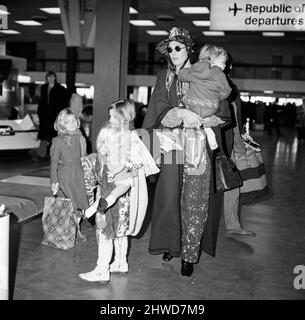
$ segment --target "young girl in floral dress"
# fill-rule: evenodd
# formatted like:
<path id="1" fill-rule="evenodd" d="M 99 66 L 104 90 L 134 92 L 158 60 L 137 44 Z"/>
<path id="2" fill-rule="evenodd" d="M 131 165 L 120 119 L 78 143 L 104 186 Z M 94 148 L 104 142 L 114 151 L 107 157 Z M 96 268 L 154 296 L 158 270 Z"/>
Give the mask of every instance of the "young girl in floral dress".
<path id="1" fill-rule="evenodd" d="M 145 216 L 148 200 L 146 181 L 145 177 L 160 172 L 154 160 L 144 144 L 135 132 L 129 129 L 135 117 L 135 104 L 126 98 L 112 103 L 109 110 L 109 123 L 100 132 L 97 139 L 97 155 L 96 172 L 99 185 L 97 200 L 85 213 L 88 217 L 97 211 L 96 218 L 98 245 L 98 255 L 97 266 L 92 271 L 78 275 L 85 281 L 110 281 L 110 272 L 128 272 L 127 254 L 128 244 L 128 235 L 136 235 L 140 230 Z M 110 266 L 114 245 L 115 255 L 113 262 Z"/>

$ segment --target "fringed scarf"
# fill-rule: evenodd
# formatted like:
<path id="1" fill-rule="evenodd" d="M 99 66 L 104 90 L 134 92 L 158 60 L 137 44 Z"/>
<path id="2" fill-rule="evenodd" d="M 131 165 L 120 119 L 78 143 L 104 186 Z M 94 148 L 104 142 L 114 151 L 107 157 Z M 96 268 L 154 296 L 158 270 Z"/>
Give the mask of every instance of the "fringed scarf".
<path id="1" fill-rule="evenodd" d="M 178 79 L 178 77 L 176 73 L 176 67 L 169 63 L 167 71 L 166 80 L 166 87 L 168 92 L 169 92 L 173 82 L 175 78 L 177 79 L 176 84 L 176 85 L 177 105 L 183 108 L 185 107 L 182 101 L 182 99 L 186 92 L 189 87 L 189 85 L 188 83 L 184 83 Z M 188 57 L 181 67 L 182 68 L 185 66 L 188 60 Z"/>

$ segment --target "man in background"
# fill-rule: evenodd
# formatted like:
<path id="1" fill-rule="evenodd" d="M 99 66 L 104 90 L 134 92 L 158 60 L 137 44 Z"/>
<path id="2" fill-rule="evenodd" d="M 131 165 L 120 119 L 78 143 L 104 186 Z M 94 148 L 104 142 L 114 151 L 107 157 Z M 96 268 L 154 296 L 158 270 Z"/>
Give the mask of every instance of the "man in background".
<path id="1" fill-rule="evenodd" d="M 37 156 L 39 159 L 47 157 L 49 152 L 50 146 L 52 140 L 57 134 L 54 128 L 54 123 L 56 118 L 60 111 L 68 106 L 68 96 L 67 91 L 62 85 L 57 82 L 57 77 L 55 72 L 49 71 L 46 75 L 46 83 L 41 86 L 40 98 L 37 111 L 39 122 L 38 138 L 40 141 L 40 145 L 38 149 L 38 154 Z"/>

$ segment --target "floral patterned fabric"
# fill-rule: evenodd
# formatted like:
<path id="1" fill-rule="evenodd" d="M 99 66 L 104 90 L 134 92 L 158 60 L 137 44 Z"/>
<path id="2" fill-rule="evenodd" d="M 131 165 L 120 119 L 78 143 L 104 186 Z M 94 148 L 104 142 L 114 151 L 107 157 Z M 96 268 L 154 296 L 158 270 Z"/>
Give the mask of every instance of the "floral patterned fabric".
<path id="1" fill-rule="evenodd" d="M 206 224 L 208 212 L 210 181 L 210 162 L 209 157 L 206 157 L 207 164 L 203 174 L 190 174 L 191 169 L 184 165 L 183 180 L 183 184 L 181 200 L 181 211 L 182 233 L 182 247 L 181 258 L 186 261 L 192 263 L 198 262 L 201 238 Z M 202 163 L 203 167 L 206 164 Z"/>
<path id="2" fill-rule="evenodd" d="M 84 172 L 85 189 L 88 197 L 89 206 L 93 204 L 94 200 L 94 190 L 96 186 L 97 182 L 95 173 L 96 153 L 92 153 L 92 154 L 85 156 L 81 158 L 81 162 Z"/>
<path id="3" fill-rule="evenodd" d="M 134 131 L 127 131 L 122 133 L 105 128 L 100 131 L 97 141 L 97 152 L 96 167 L 97 181 L 99 186 L 98 195 L 104 198 L 108 197 L 118 184 L 122 183 L 128 179 L 131 179 L 130 188 L 123 196 L 119 197 L 115 204 L 107 209 L 105 213 L 98 213 L 96 217 L 97 227 L 106 237 L 111 238 L 122 237 L 130 234 L 135 235 L 141 228 L 145 215 L 148 200 L 146 182 L 146 177 L 150 175 L 158 173 L 159 169 L 156 165 L 151 155 L 142 141 Z M 113 174 L 118 171 L 116 175 Z"/>
<path id="4" fill-rule="evenodd" d="M 99 212 L 96 213 L 96 223 L 97 231 L 105 234 L 107 238 L 113 238 L 122 236 L 126 235 L 126 233 L 129 227 L 129 216 L 130 200 L 129 196 L 130 190 L 125 195 L 121 196 L 116 203 L 105 212 L 105 215 Z M 112 191 L 115 187 L 114 181 L 109 183 L 107 173 L 107 167 L 105 164 L 101 169 L 101 165 L 97 157 L 96 169 L 99 187 L 99 193 L 101 197 L 106 198 Z"/>

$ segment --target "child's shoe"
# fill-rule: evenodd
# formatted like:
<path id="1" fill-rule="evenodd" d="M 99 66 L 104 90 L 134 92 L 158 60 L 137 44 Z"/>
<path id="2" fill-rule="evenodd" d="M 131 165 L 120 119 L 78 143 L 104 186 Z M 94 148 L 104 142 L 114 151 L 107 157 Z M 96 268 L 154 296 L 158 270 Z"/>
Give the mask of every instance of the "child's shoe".
<path id="1" fill-rule="evenodd" d="M 128 272 L 127 253 L 128 245 L 128 241 L 127 236 L 123 237 L 122 237 L 114 239 L 115 255 L 114 261 L 113 262 L 110 266 L 110 272 L 115 273 L 126 273 Z"/>
<path id="2" fill-rule="evenodd" d="M 96 267 L 96 268 L 89 272 L 85 273 L 80 273 L 79 276 L 82 279 L 89 282 L 108 282 L 110 279 L 110 274 L 109 270 L 101 271 L 102 270 L 98 267 Z"/>
<path id="3" fill-rule="evenodd" d="M 120 267 L 120 272 L 123 273 L 127 273 L 129 269 L 128 263 L 125 261 L 126 262 L 121 262 Z"/>
<path id="4" fill-rule="evenodd" d="M 115 261 L 111 264 L 110 265 L 110 272 L 113 273 L 120 272 L 120 268 L 119 261 L 117 260 L 113 260 Z"/>
<path id="5" fill-rule="evenodd" d="M 100 213 L 105 213 L 103 212 L 107 209 L 108 205 L 107 201 L 103 198 L 101 197 L 99 201 L 97 209 Z"/>
<path id="6" fill-rule="evenodd" d="M 128 271 L 128 264 L 127 262 L 123 262 L 123 263 L 117 260 L 115 260 L 110 266 L 110 272 L 113 273 L 127 273 Z"/>

